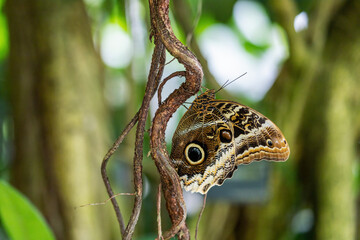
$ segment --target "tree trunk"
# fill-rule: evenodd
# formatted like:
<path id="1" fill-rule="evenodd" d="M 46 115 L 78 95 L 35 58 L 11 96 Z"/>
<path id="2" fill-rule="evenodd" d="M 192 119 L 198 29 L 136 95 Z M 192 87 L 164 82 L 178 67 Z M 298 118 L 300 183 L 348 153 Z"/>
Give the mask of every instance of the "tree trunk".
<path id="1" fill-rule="evenodd" d="M 104 217 L 104 207 L 86 207 L 78 209 L 73 208 L 87 203 L 98 202 L 106 195 L 100 176 L 100 163 L 108 145 L 108 133 L 106 128 L 107 116 L 102 93 L 103 67 L 93 45 L 89 22 L 82 1 L 41 0 L 31 1 L 8 0 L 6 6 L 10 36 L 10 54 L 9 58 L 11 94 L 12 98 L 15 135 L 15 158 L 13 162 L 12 182 L 38 206 L 48 220 L 58 239 L 109 239 L 109 228 Z"/>
<path id="2" fill-rule="evenodd" d="M 329 90 L 327 96 L 324 106 L 325 110 L 325 124 L 323 127 L 324 133 L 323 137 L 324 145 L 324 151 L 318 159 L 317 174 L 317 190 L 318 194 L 317 203 L 317 225 L 316 232 L 318 240 L 355 239 L 355 231 L 356 225 L 355 218 L 356 208 L 355 193 L 353 183 L 354 178 L 353 169 L 355 165 L 357 141 L 359 135 L 358 113 L 360 109 L 360 100 L 359 96 L 360 82 L 359 78 L 360 74 L 359 63 L 360 65 L 360 30 L 357 26 L 359 21 L 360 5 L 360 1 L 349 1 L 335 17 L 329 35 L 328 41 L 323 59 L 324 67 L 320 77 L 326 80 L 325 85 Z"/>

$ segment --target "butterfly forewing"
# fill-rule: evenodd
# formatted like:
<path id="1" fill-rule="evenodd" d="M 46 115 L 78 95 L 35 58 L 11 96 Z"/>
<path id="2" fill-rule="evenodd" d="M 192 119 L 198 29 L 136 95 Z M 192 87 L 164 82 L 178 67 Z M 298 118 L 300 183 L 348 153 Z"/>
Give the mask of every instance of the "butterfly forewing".
<path id="1" fill-rule="evenodd" d="M 221 185 L 226 178 L 230 178 L 239 164 L 262 160 L 285 161 L 288 157 L 290 152 L 289 147 L 283 135 L 278 127 L 267 118 L 253 109 L 232 101 L 215 100 L 213 90 L 208 90 L 195 99 L 191 106 L 181 119 L 173 137 L 172 145 L 171 158 L 178 173 L 182 184 L 185 190 L 205 194 L 213 185 Z"/>

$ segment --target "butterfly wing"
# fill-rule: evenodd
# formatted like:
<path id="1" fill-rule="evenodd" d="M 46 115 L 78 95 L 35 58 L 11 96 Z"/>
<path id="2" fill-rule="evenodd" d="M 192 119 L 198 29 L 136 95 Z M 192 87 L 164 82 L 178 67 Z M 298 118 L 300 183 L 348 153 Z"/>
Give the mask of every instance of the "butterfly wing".
<path id="1" fill-rule="evenodd" d="M 174 134 L 172 144 L 171 158 L 180 178 L 182 186 L 188 191 L 197 192 L 204 194 L 214 185 L 221 185 L 226 179 L 231 177 L 239 164 L 262 160 L 285 161 L 288 157 L 290 152 L 289 147 L 283 135 L 278 127 L 267 118 L 253 109 L 232 101 L 216 100 L 212 92 L 206 92 L 197 98 L 189 109 L 182 118 Z"/>
<path id="2" fill-rule="evenodd" d="M 182 185 L 187 191 L 198 192 L 205 194 L 213 185 L 221 185 L 228 175 L 234 171 L 235 166 L 235 146 L 230 134 L 232 130 L 231 125 L 227 123 L 225 118 L 215 108 L 199 111 L 195 108 L 190 108 L 181 119 L 173 137 L 171 156 L 170 156 L 179 175 Z"/>
<path id="3" fill-rule="evenodd" d="M 289 158 L 290 150 L 287 142 L 281 131 L 273 122 L 263 115 L 255 110 L 235 102 L 229 101 L 224 101 L 218 100 L 216 106 L 226 119 L 232 124 L 236 151 L 236 164 L 249 163 L 253 161 L 265 160 L 276 161 L 285 161 Z"/>

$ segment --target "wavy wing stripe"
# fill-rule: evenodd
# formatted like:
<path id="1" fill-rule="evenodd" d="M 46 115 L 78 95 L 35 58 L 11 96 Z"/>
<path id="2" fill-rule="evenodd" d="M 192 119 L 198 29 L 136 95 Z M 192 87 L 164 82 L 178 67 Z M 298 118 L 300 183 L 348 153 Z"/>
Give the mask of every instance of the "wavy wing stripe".
<path id="1" fill-rule="evenodd" d="M 255 148 L 251 148 L 245 151 L 240 155 L 237 156 L 236 160 L 236 164 L 249 163 L 253 161 L 267 160 L 272 161 L 286 161 L 289 155 L 289 150 L 287 147 L 277 148 L 270 148 L 266 146 L 260 146 Z M 263 155 L 260 154 L 262 153 Z"/>

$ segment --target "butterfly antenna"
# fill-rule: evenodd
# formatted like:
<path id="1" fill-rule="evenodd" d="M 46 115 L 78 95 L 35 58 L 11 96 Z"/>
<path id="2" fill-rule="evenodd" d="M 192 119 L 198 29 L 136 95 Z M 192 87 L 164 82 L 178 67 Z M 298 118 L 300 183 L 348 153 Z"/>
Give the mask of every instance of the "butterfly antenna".
<path id="1" fill-rule="evenodd" d="M 224 84 L 214 93 L 216 93 L 221 90 L 225 88 L 230 80 L 226 80 Z"/>
<path id="2" fill-rule="evenodd" d="M 216 91 L 214 92 L 216 93 L 230 85 L 230 84 L 234 82 L 242 77 L 248 73 L 246 72 L 236 78 L 230 81 L 228 80 Z"/>
<path id="3" fill-rule="evenodd" d="M 186 108 L 188 111 L 189 108 L 183 104 L 181 105 Z"/>

